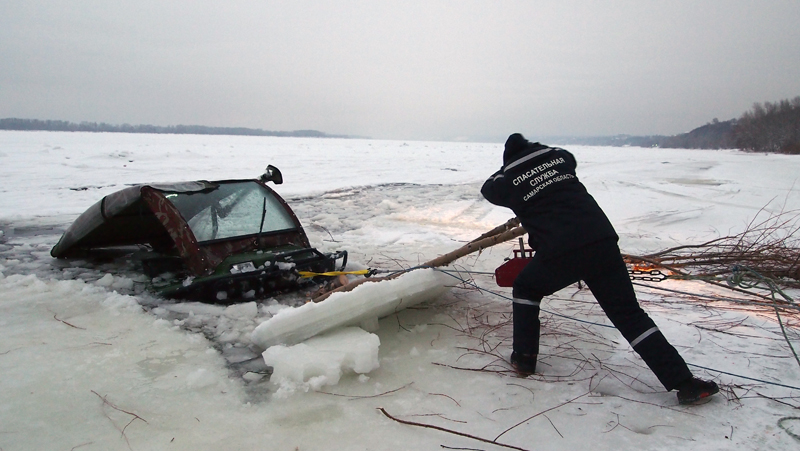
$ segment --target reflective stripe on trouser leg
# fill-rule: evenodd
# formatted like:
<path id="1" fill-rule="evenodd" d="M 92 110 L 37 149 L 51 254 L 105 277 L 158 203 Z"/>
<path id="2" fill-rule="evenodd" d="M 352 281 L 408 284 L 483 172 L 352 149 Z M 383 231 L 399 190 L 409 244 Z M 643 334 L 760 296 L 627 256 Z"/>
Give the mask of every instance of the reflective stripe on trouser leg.
<path id="1" fill-rule="evenodd" d="M 513 304 L 513 350 L 519 354 L 534 355 L 538 354 L 539 346 L 540 325 L 539 316 L 540 309 L 539 306 L 540 302 L 515 298 Z"/>
<path id="2" fill-rule="evenodd" d="M 653 326 L 653 327 L 649 329 L 630 342 L 630 345 L 635 348 L 637 345 L 649 336 L 654 333 L 659 331 L 658 327 L 657 326 Z"/>
<path id="3" fill-rule="evenodd" d="M 540 305 L 541 301 L 534 301 L 526 299 L 518 298 L 513 298 L 513 302 L 516 304 L 520 304 L 538 307 L 540 307 Z"/>
<path id="4" fill-rule="evenodd" d="M 657 377 L 662 384 L 668 391 L 673 389 L 681 382 L 693 376 L 681 356 L 677 351 L 667 340 L 657 327 L 654 326 L 644 332 L 630 342 L 631 345 Z"/>

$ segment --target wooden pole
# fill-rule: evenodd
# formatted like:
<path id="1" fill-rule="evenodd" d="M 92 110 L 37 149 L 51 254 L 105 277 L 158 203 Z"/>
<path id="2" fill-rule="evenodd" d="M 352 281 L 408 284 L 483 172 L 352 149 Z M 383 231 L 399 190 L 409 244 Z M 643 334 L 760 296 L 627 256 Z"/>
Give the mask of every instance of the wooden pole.
<path id="1" fill-rule="evenodd" d="M 520 220 L 516 217 L 509 220 L 505 223 L 485 233 L 471 241 L 470 243 L 478 241 L 496 235 L 514 228 L 520 225 Z"/>
<path id="2" fill-rule="evenodd" d="M 524 235 L 526 232 L 523 227 L 519 226 L 498 234 L 477 240 L 469 243 L 456 250 L 424 263 L 423 266 L 437 267 L 441 266 L 445 266 L 451 263 L 457 259 L 467 255 L 518 237 Z"/>
<path id="3" fill-rule="evenodd" d="M 506 223 L 493 229 L 458 249 L 429 261 L 419 266 L 426 267 L 436 267 L 445 266 L 462 257 L 470 254 L 518 237 L 524 235 L 526 232 L 523 227 L 514 225 L 520 223 L 516 217 Z M 395 278 L 404 273 L 399 271 L 398 273 L 384 277 L 374 277 L 359 279 L 313 298 L 313 302 L 320 302 L 326 300 L 332 293 L 350 291 L 360 285 L 367 282 L 378 282 Z"/>

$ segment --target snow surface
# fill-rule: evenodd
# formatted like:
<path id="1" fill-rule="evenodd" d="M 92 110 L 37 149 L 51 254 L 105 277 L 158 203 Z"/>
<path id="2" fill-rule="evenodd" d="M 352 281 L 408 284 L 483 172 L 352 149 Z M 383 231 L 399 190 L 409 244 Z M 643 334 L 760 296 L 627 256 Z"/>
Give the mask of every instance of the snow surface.
<path id="1" fill-rule="evenodd" d="M 348 249 L 352 268 L 400 269 L 414 266 L 458 247 L 511 217 L 510 211 L 487 204 L 478 193 L 481 182 L 499 166 L 502 144 L 210 136 L 16 132 L 0 133 L 0 449 L 150 450 L 283 449 L 504 449 L 475 439 L 392 421 L 379 408 L 401 420 L 434 425 L 524 449 L 766 449 L 785 450 L 800 447 L 799 390 L 721 373 L 716 370 L 793 387 L 800 387 L 800 372 L 772 311 L 723 302 L 700 302 L 695 295 L 742 296 L 701 282 L 669 281 L 636 287 L 642 304 L 689 363 L 698 375 L 720 382 L 724 392 L 700 406 L 679 406 L 673 393 L 667 393 L 605 318 L 588 291 L 571 286 L 544 301 L 541 373 L 525 379 L 515 376 L 506 362 L 510 353 L 509 290 L 496 287 L 490 273 L 512 254 L 513 242 L 461 259 L 451 268 L 452 285 L 446 295 L 363 326 L 337 329 L 300 343 L 262 349 L 253 340 L 258 325 L 302 306 L 297 297 L 262 299 L 230 306 L 166 302 L 143 291 L 147 280 L 126 261 L 93 262 L 53 260 L 48 252 L 72 220 L 103 196 L 134 183 L 255 177 L 270 163 L 280 168 L 286 182 L 276 188 L 295 210 L 315 246 L 324 251 Z M 703 241 L 744 230 L 752 219 L 800 208 L 797 157 L 720 151 L 622 148 L 570 147 L 579 162 L 578 174 L 618 228 L 622 251 L 636 253 Z M 800 346 L 796 319 L 785 318 L 793 345 Z M 475 289 L 452 276 L 469 279 L 481 289 Z"/>

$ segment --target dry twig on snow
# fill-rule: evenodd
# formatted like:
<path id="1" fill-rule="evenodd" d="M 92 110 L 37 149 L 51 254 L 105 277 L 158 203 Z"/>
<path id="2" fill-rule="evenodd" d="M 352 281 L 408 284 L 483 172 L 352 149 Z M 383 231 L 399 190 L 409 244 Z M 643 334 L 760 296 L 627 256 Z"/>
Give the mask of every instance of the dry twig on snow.
<path id="1" fill-rule="evenodd" d="M 108 401 L 107 396 L 102 396 L 94 390 L 90 391 L 100 398 L 103 402 L 103 407 L 108 406 L 117 411 L 131 416 L 132 417 L 128 423 L 123 427 L 121 428 L 109 417 L 104 408 L 103 411 L 106 416 L 112 423 L 121 433 L 121 435 L 125 440 L 130 448 L 130 444 L 126 435 L 125 431 L 129 425 L 133 423 L 137 419 L 142 421 L 146 424 L 149 424 L 145 419 L 134 413 L 120 408 L 112 403 Z"/>

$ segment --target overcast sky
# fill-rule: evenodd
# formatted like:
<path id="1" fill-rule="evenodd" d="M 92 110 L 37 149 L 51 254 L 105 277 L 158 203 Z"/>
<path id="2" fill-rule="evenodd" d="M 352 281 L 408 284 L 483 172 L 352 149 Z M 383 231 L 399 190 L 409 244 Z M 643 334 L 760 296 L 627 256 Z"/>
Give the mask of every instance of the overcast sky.
<path id="1" fill-rule="evenodd" d="M 278 130 L 316 129 L 327 133 L 410 140 L 495 140 L 517 131 L 531 138 L 557 135 L 680 134 L 712 120 L 737 118 L 755 102 L 773 101 L 800 96 L 800 0 L 630 1 L 435 1 L 248 1 L 160 0 L 112 1 L 0 0 L 0 118 L 10 117 L 135 124 L 237 126 Z"/>

